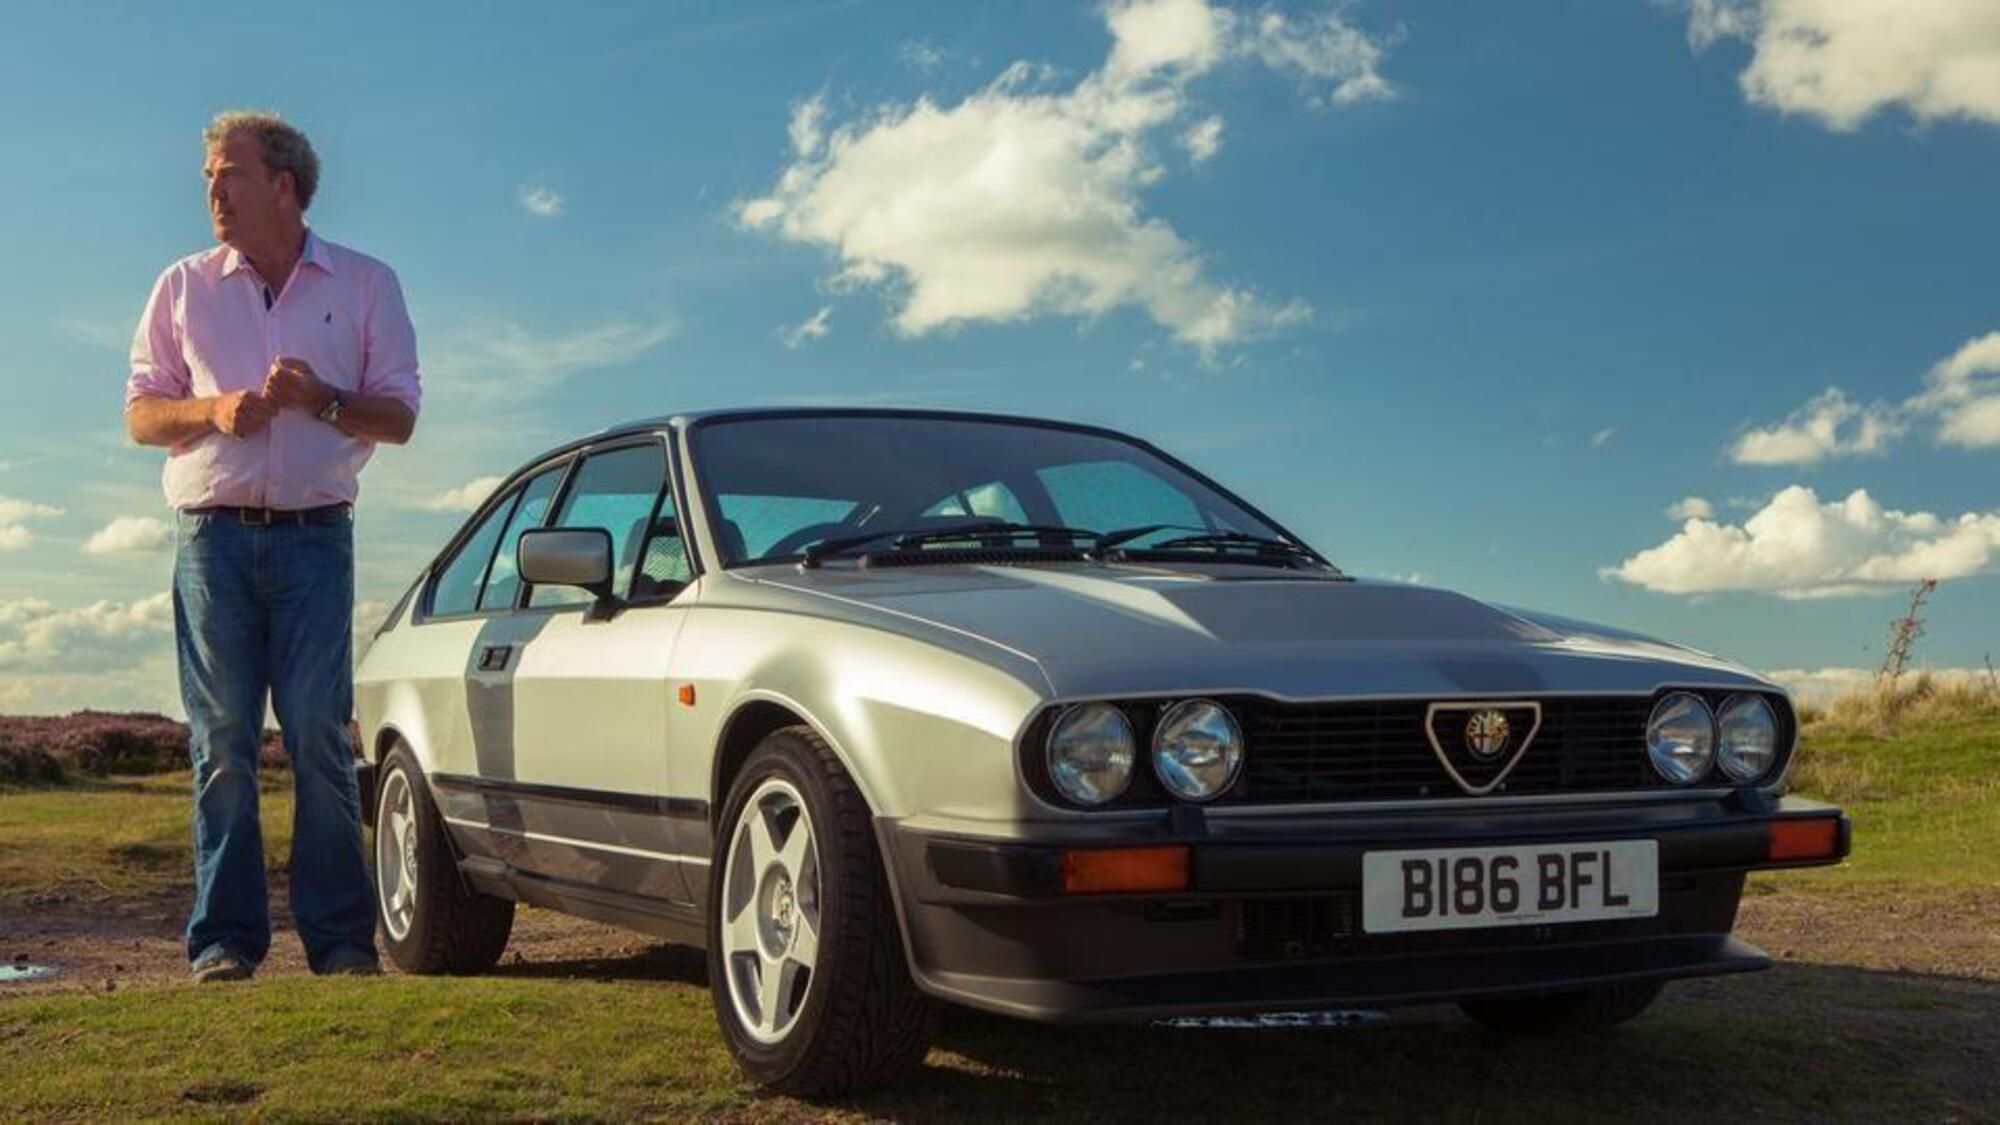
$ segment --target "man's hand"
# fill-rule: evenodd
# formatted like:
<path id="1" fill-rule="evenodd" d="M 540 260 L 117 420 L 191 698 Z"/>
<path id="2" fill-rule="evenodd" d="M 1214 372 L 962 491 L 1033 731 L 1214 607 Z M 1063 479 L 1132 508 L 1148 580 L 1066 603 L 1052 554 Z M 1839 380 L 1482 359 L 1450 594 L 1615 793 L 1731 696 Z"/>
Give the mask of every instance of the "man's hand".
<path id="1" fill-rule="evenodd" d="M 280 408 L 297 408 L 315 416 L 332 401 L 334 393 L 331 387 L 319 379 L 307 361 L 294 357 L 281 356 L 273 363 L 263 388 L 263 395 Z"/>
<path id="2" fill-rule="evenodd" d="M 227 435 L 239 438 L 252 436 L 267 426 L 277 413 L 277 406 L 262 392 L 238 391 L 217 396 L 211 400 L 211 422 L 217 430 Z"/>

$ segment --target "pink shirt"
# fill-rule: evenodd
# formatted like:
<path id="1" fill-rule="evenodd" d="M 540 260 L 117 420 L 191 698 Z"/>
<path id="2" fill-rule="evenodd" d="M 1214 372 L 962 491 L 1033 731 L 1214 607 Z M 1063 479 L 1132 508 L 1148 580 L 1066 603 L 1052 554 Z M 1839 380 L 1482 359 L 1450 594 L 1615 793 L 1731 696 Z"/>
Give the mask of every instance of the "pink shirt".
<path id="1" fill-rule="evenodd" d="M 126 407 L 139 397 L 188 398 L 261 388 L 276 356 L 306 359 L 320 379 L 347 392 L 391 397 L 417 411 L 421 394 L 414 332 L 395 273 L 383 263 L 308 233 L 301 259 L 281 291 L 271 291 L 244 256 L 225 245 L 189 256 L 168 267 L 155 284 L 132 343 Z M 300 410 L 286 408 L 263 430 L 242 440 L 215 431 L 170 449 L 162 480 L 169 503 L 178 509 L 222 505 L 299 509 L 355 500 L 358 474 L 376 443 L 354 438 Z"/>

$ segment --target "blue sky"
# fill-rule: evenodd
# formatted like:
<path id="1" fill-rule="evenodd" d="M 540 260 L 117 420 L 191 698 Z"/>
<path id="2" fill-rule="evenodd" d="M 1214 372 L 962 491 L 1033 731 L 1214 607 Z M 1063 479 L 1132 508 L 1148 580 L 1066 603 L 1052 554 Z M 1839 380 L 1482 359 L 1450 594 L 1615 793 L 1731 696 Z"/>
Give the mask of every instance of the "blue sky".
<path id="1" fill-rule="evenodd" d="M 1870 0 L 1243 5 L 1167 0 L 1116 4 L 900 4 L 337 6 L 51 6 L 12 13 L 0 49 L 0 141 L 17 172 L 0 180 L 0 333 L 9 408 L 0 414 L 0 709 L 47 711 L 83 705 L 175 708 L 158 474 L 160 455 L 125 442 L 119 410 L 126 343 L 153 276 L 207 241 L 197 133 L 216 110 L 273 107 L 311 133 L 326 168 L 313 226 L 396 267 L 418 327 L 428 398 L 414 445 L 381 452 L 362 479 L 360 599 L 389 600 L 457 521 L 449 495 L 571 435 L 629 417 L 726 404 L 810 401 L 938 405 L 1087 419 L 1150 436 L 1251 497 L 1344 566 L 1653 632 L 1773 670 L 1872 666 L 1911 576 L 1944 574 L 1921 655 L 1935 666 L 1977 666 L 2000 636 L 2000 285 L 1993 272 L 2000 179 L 2000 31 L 1980 0 L 1925 0 L 1885 31 Z"/>

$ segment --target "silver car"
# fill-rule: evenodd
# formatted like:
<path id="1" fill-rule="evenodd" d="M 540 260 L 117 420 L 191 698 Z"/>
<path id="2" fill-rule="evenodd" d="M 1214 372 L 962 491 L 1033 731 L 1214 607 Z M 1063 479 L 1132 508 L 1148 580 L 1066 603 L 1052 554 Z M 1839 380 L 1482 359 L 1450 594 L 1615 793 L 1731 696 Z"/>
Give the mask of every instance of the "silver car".
<path id="1" fill-rule="evenodd" d="M 1764 968 L 1764 954 L 1730 934 L 1746 871 L 1839 861 L 1850 831 L 1839 809 L 1781 795 L 1797 725 L 1781 688 L 1719 658 L 1624 632 L 1492 606 L 1442 590 L 1352 579 L 1250 504 L 1149 444 L 1093 426 L 957 413 L 826 409 L 715 412 L 634 423 L 563 446 L 519 468 L 445 546 L 382 625 L 357 673 L 382 936 L 408 972 L 478 972 L 496 963 L 522 901 L 705 947 L 721 1032 L 748 1074 L 767 1087 L 808 1095 L 889 1083 L 921 1062 L 937 1000 L 1049 1022 L 1449 1001 L 1503 1033 L 1597 1029 L 1638 1015 L 1668 979 Z"/>

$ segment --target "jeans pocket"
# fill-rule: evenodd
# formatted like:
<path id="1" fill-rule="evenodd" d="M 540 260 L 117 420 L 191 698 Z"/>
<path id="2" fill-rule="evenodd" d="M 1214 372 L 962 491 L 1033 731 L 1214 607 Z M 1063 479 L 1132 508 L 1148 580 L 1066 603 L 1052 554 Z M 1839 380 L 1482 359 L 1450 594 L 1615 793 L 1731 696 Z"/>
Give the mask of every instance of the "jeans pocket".
<path id="1" fill-rule="evenodd" d="M 176 535 L 178 546 L 185 547 L 198 542 L 214 522 L 216 517 L 209 513 L 179 512 L 177 519 Z"/>

